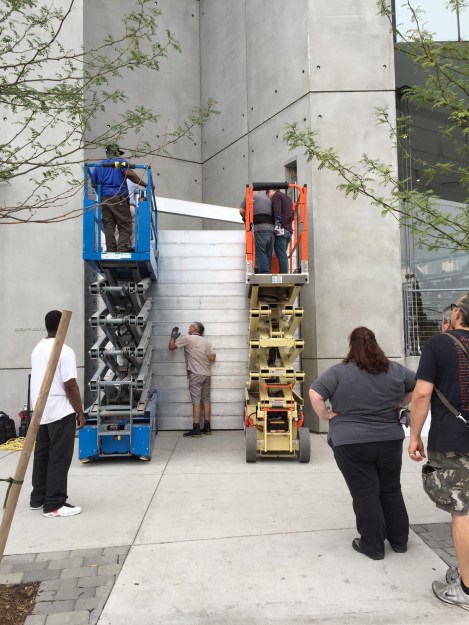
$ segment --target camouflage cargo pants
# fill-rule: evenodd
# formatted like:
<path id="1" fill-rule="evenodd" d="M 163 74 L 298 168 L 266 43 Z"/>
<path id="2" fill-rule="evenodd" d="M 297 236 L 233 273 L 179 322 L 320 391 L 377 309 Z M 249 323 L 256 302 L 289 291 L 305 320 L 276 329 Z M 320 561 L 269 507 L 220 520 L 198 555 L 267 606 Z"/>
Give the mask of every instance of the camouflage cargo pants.
<path id="1" fill-rule="evenodd" d="M 438 452 L 428 451 L 428 463 L 422 467 L 422 475 L 424 490 L 437 507 L 454 515 L 469 515 L 469 453 L 448 451 L 444 452 Z"/>

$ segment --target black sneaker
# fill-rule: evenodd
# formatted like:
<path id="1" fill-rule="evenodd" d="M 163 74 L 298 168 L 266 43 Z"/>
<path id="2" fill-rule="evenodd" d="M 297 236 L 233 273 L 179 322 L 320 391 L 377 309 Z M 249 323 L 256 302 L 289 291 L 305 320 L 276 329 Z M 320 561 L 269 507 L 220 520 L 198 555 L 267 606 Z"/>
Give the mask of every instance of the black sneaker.
<path id="1" fill-rule="evenodd" d="M 205 421 L 204 426 L 201 430 L 201 433 L 207 435 L 211 435 L 211 427 L 210 422 L 206 422 Z"/>
<path id="2" fill-rule="evenodd" d="M 199 437 L 200 439 L 201 435 L 200 427 L 199 425 L 195 426 L 194 424 L 194 427 L 190 430 L 189 431 L 184 433 L 183 436 L 184 437 Z"/>

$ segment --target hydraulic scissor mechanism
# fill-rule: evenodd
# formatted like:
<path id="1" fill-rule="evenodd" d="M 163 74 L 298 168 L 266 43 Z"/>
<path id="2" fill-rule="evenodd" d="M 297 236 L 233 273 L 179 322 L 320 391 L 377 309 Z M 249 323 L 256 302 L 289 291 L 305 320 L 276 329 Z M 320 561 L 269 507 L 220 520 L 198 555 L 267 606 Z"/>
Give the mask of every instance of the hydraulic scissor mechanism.
<path id="1" fill-rule="evenodd" d="M 156 414 L 157 392 L 152 387 L 152 369 L 151 365 L 153 346 L 151 342 L 153 323 L 149 318 L 153 303 L 148 291 L 157 278 L 157 231 L 156 208 L 150 167 L 137 165 L 132 167 L 146 170 L 147 188 L 135 210 L 134 227 L 135 248 L 126 253 L 108 253 L 103 247 L 101 221 L 102 207 L 99 188 L 95 196 L 85 183 L 84 242 L 84 258 L 102 277 L 90 285 L 90 291 L 99 302 L 97 312 L 90 317 L 90 325 L 96 331 L 97 339 L 90 350 L 90 359 L 97 361 L 97 369 L 88 384 L 95 398 L 88 410 L 86 426 L 80 431 L 79 458 L 84 461 L 110 455 L 136 455 L 143 459 L 150 459 L 156 428 Z M 100 164 L 86 164 L 85 169 L 85 181 L 89 181 L 89 170 Z"/>
<path id="2" fill-rule="evenodd" d="M 308 462 L 310 458 L 309 431 L 303 427 L 303 399 L 294 388 L 304 380 L 304 372 L 298 369 L 300 355 L 304 347 L 304 342 L 298 335 L 304 311 L 297 303 L 300 289 L 300 285 L 253 285 L 251 289 L 250 308 L 248 378 L 245 391 L 246 409 L 245 419 L 246 433 L 246 458 L 248 462 L 255 462 L 258 454 L 279 456 L 298 455 L 300 462 Z"/>
<path id="3" fill-rule="evenodd" d="M 246 185 L 244 210 L 246 250 L 246 281 L 247 295 L 250 299 L 248 376 L 245 393 L 246 462 L 255 462 L 259 455 L 288 456 L 297 455 L 300 462 L 310 462 L 310 441 L 309 430 L 303 426 L 303 400 L 297 389 L 304 379 L 304 372 L 300 370 L 300 356 L 305 344 L 299 333 L 304 312 L 299 303 L 300 289 L 309 281 L 308 250 L 307 187 L 287 182 L 256 182 Z M 256 240 L 256 235 L 262 234 L 258 224 L 269 223 L 268 213 L 266 222 L 265 202 L 260 202 L 258 194 L 266 192 L 273 200 L 271 220 L 275 235 L 285 237 L 286 241 L 281 245 L 273 245 L 283 262 L 274 257 L 270 265 L 270 272 L 260 274 L 256 256 L 257 249 L 263 260 L 267 252 L 263 251 L 264 239 Z M 282 228 L 277 229 L 273 227 L 274 221 L 280 219 Z M 278 214 L 279 198 L 281 209 Z M 279 273 L 281 267 L 285 273 Z"/>

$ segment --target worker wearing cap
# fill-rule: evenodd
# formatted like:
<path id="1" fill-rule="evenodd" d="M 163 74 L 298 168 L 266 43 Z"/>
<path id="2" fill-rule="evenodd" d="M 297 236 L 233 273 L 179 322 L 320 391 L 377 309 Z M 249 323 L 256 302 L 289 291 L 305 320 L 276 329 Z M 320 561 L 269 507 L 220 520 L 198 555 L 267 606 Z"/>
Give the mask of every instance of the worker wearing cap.
<path id="1" fill-rule="evenodd" d="M 106 240 L 107 252 L 126 252 L 131 251 L 131 244 L 133 224 L 132 215 L 130 210 L 129 195 L 126 180 L 130 180 L 141 187 L 146 187 L 145 183 L 131 170 L 124 167 L 95 167 L 91 174 L 92 184 L 96 190 L 100 184 L 101 190 L 102 220 L 102 227 Z M 113 164 L 117 162 L 126 163 L 124 159 L 120 158 L 124 153 L 116 143 L 106 146 L 106 159 L 100 161 L 100 164 Z M 118 236 L 116 240 L 116 229 Z"/>

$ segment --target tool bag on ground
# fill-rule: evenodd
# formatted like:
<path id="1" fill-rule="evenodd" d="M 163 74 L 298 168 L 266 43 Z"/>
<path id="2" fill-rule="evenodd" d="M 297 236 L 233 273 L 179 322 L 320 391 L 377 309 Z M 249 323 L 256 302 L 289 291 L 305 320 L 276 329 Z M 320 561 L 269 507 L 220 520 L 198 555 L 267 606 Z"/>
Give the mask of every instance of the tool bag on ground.
<path id="1" fill-rule="evenodd" d="M 10 439 L 16 438 L 16 428 L 14 420 L 10 418 L 7 414 L 0 410 L 0 444 L 6 443 Z"/>

